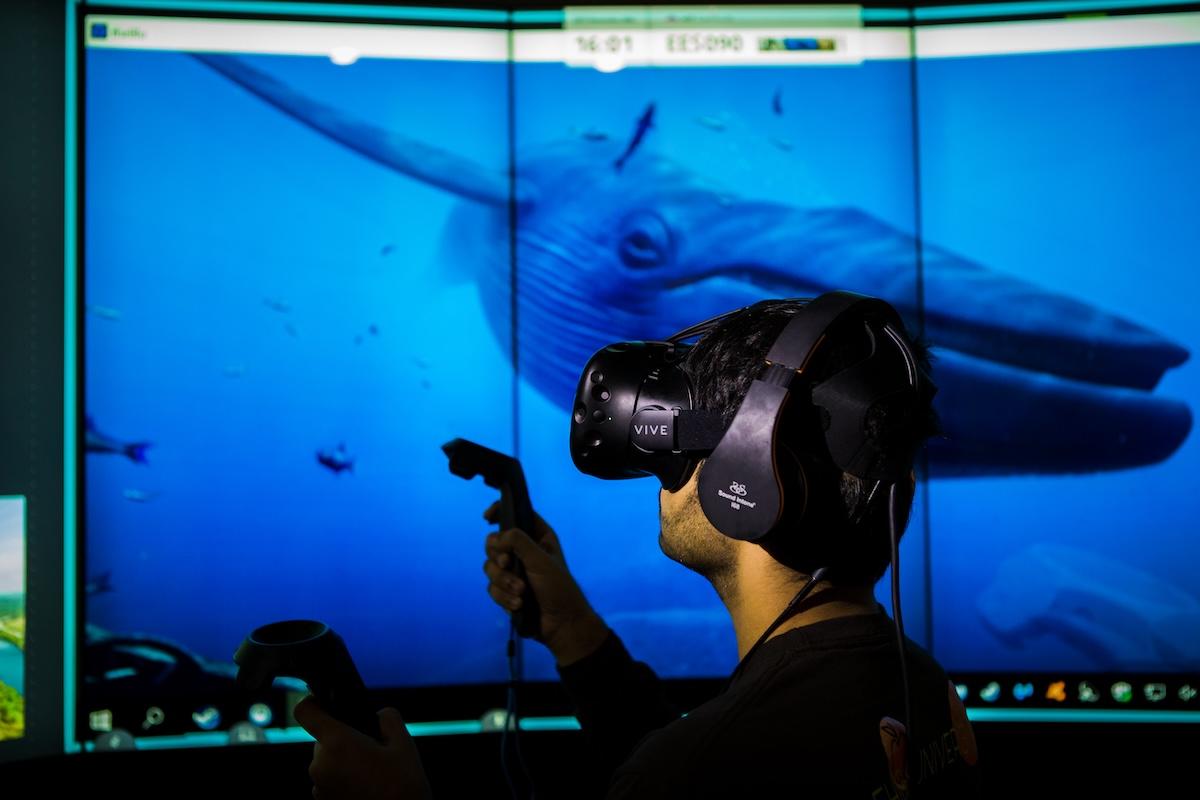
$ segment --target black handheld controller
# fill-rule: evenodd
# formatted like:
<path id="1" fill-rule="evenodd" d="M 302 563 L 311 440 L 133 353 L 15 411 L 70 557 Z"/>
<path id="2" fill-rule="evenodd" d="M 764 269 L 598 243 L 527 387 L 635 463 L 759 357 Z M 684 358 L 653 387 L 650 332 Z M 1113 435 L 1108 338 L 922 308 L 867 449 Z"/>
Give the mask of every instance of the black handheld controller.
<path id="1" fill-rule="evenodd" d="M 378 720 L 365 686 L 341 637 L 324 623 L 308 620 L 292 620 L 265 625 L 254 630 L 243 642 L 234 655 L 234 661 L 239 667 L 236 680 L 240 687 L 249 691 L 259 691 L 269 686 L 276 677 L 293 677 L 304 681 L 320 707 L 335 718 L 377 740 L 382 740 Z"/>
<path id="2" fill-rule="evenodd" d="M 442 449 L 448 457 L 450 473 L 467 480 L 482 476 L 486 485 L 499 489 L 501 494 L 499 520 L 501 530 L 519 528 L 533 538 L 537 537 L 536 519 L 530 499 L 522 467 L 517 459 L 465 439 L 458 438 L 443 445 Z M 526 584 L 522 597 L 522 607 L 513 613 L 513 621 L 518 634 L 528 638 L 540 634 L 540 610 L 536 597 L 529 586 L 523 564 L 514 555 L 512 572 Z"/>

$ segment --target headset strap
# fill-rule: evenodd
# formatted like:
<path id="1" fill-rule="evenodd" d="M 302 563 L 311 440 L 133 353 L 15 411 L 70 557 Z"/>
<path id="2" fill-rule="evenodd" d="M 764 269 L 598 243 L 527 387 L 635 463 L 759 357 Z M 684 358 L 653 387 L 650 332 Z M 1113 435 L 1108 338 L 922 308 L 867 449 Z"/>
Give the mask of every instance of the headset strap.
<path id="1" fill-rule="evenodd" d="M 768 353 L 766 361 L 773 365 L 780 365 L 797 372 L 803 372 L 825 333 L 840 317 L 853 311 L 873 309 L 890 315 L 888 306 L 878 300 L 860 294 L 842 291 L 837 291 L 824 294 L 808 303 L 801 313 L 796 314 L 777 338 Z"/>
<path id="2" fill-rule="evenodd" d="M 705 451 L 710 452 L 716 448 L 725 432 L 726 428 L 720 412 L 703 410 L 680 410 L 676 418 L 675 444 L 678 450 L 693 453 Z"/>
<path id="3" fill-rule="evenodd" d="M 666 341 L 670 343 L 678 343 L 687 339 L 702 336 L 729 318 L 756 307 L 781 302 L 777 300 L 764 300 L 757 303 L 730 310 L 688 327 L 668 337 Z"/>

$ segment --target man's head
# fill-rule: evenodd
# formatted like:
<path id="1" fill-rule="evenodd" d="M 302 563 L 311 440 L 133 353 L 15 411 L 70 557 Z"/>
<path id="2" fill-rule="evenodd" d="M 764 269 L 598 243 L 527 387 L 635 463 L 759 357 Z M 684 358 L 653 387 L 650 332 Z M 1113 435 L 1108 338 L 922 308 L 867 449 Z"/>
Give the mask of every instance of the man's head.
<path id="1" fill-rule="evenodd" d="M 801 521 L 789 514 L 760 546 L 777 562 L 788 570 L 806 575 L 821 566 L 829 568 L 831 579 L 841 584 L 874 585 L 891 561 L 886 488 L 845 473 L 833 464 L 826 450 L 819 418 L 801 403 L 791 403 L 781 423 L 777 440 L 782 481 L 800 481 L 800 464 L 807 484 L 808 506 Z M 696 408 L 719 412 L 728 427 L 778 335 L 803 305 L 792 300 L 757 305 L 722 322 L 691 349 L 682 365 L 696 391 Z M 704 516 L 696 492 L 697 478 L 696 474 L 678 492 L 660 494 L 662 530 L 659 543 L 665 554 L 710 579 L 719 590 L 731 579 L 740 547 L 760 547 L 731 540 L 719 533 Z M 804 372 L 815 384 L 860 361 L 870 353 L 871 341 L 862 329 L 844 327 L 831 333 Z M 881 415 L 870 419 L 888 445 L 907 455 L 937 430 L 936 417 L 930 407 L 922 414 L 900 421 Z M 911 503 L 912 483 L 898 487 L 901 500 L 897 522 L 903 530 Z M 927 374 L 929 366 L 928 348 L 906 337 L 920 370 Z"/>

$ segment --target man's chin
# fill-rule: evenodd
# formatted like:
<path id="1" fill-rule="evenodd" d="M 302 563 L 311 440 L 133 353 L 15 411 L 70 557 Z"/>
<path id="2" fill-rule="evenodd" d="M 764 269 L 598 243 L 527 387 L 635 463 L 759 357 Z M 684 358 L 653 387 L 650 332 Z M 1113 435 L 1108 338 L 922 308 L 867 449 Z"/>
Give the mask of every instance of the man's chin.
<path id="1" fill-rule="evenodd" d="M 672 546 L 671 542 L 660 528 L 658 539 L 658 545 L 662 554 L 669 559 L 690 569 L 691 568 L 676 550 Z"/>
<path id="2" fill-rule="evenodd" d="M 666 538 L 661 528 L 658 537 L 658 545 L 660 550 L 665 556 L 674 561 L 678 560 L 673 556 Z"/>

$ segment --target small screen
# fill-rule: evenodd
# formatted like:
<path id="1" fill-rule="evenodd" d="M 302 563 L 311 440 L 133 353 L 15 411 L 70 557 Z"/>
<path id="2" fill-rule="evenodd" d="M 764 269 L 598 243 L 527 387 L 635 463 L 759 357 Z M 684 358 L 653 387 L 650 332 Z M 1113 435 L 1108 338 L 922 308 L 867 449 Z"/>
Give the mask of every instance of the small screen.
<path id="1" fill-rule="evenodd" d="M 26 553 L 25 530 L 25 498 L 8 496 L 0 498 L 0 741 L 21 738 L 25 731 L 25 563 Z"/>

